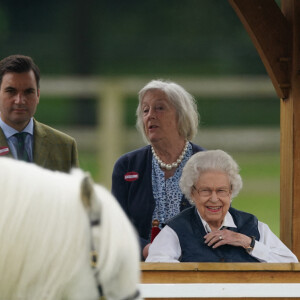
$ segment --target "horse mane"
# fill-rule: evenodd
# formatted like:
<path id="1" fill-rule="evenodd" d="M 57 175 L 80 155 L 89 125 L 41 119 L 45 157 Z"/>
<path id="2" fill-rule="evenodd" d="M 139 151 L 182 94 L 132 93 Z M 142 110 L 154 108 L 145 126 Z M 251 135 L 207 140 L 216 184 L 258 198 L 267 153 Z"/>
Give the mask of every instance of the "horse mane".
<path id="1" fill-rule="evenodd" d="M 103 284 L 104 296 L 108 299 L 125 299 L 125 295 L 128 297 L 133 296 L 137 291 L 137 284 L 140 280 L 140 260 L 139 249 L 136 230 L 134 230 L 125 214 L 113 196 L 106 189 L 99 185 L 95 185 L 95 191 L 96 197 L 101 197 L 101 219 L 100 234 L 98 240 L 99 257 L 98 262 L 99 274 L 97 280 Z M 138 297 L 135 299 L 141 299 Z"/>
<path id="2" fill-rule="evenodd" d="M 97 299 L 96 288 L 92 272 L 89 267 L 89 247 L 90 243 L 89 222 L 80 198 L 81 182 L 84 176 L 84 172 L 78 172 L 72 176 L 68 174 L 46 170 L 32 164 L 25 163 L 6 158 L 0 158 L 0 268 L 0 291 L 1 299 L 44 299 L 55 300 L 64 298 L 67 286 L 73 284 L 78 279 L 78 290 L 73 292 L 74 297 L 65 299 Z M 78 273 L 86 273 L 87 282 L 81 282 L 78 277 Z M 80 287 L 85 291 L 90 290 L 90 294 L 80 295 Z"/>

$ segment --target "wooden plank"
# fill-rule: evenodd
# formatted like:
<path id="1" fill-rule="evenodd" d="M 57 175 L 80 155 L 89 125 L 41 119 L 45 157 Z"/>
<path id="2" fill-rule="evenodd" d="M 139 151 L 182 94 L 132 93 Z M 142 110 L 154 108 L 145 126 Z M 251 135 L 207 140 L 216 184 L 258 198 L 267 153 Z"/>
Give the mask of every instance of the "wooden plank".
<path id="1" fill-rule="evenodd" d="M 104 172 L 101 172 L 101 176 L 99 180 L 102 184 L 108 188 L 111 188 L 111 175 L 113 170 L 113 166 L 112 162 L 116 161 L 120 155 L 119 151 L 124 143 L 125 135 L 123 131 L 124 127 L 124 103 L 120 89 L 120 84 L 113 81 L 105 87 L 102 98 L 98 103 L 99 114 L 101 121 L 98 120 L 98 137 L 99 135 L 98 144 L 98 157 L 99 164 Z"/>
<path id="2" fill-rule="evenodd" d="M 293 86 L 292 91 L 292 95 L 294 106 L 294 128 L 293 130 L 294 136 L 293 163 L 294 177 L 293 200 L 293 244 L 292 249 L 300 260 L 300 36 L 300 0 L 295 0 L 292 2 L 293 6 L 292 8 L 293 14 L 293 47 L 294 45 L 293 54 L 293 61 L 292 84 Z"/>
<path id="3" fill-rule="evenodd" d="M 129 95 L 136 97 L 139 90 L 148 82 L 153 79 L 152 77 L 140 76 L 131 76 L 112 78 L 100 76 L 77 77 L 75 76 L 42 76 L 41 83 L 43 95 L 54 96 L 82 97 L 83 101 L 91 97 L 105 97 L 107 88 L 115 84 L 122 96 L 122 100 Z M 250 76 L 215 76 L 211 77 L 179 76 L 172 76 L 172 80 L 185 87 L 185 89 L 195 96 L 217 97 L 226 101 L 227 96 L 228 98 L 236 97 L 242 100 L 244 95 L 260 97 L 273 98 L 275 94 L 273 86 L 270 79 L 267 75 L 260 75 Z"/>
<path id="4" fill-rule="evenodd" d="M 300 189 L 300 135 L 300 36 L 300 2 L 297 0 L 284 0 L 282 3 L 282 11 L 288 21 L 291 25 L 293 35 L 292 38 L 293 39 L 291 79 L 291 90 L 289 100 L 281 102 L 281 182 L 281 238 L 291 249 L 299 259 L 300 257 Z"/>
<path id="5" fill-rule="evenodd" d="M 141 262 L 140 267 L 142 271 L 167 271 L 165 270 L 174 271 L 221 271 L 227 270 L 230 271 L 250 271 L 248 270 L 257 271 L 300 271 L 300 264 L 290 263 L 205 263 L 201 262 L 183 263 L 149 263 Z"/>
<path id="6" fill-rule="evenodd" d="M 293 221 L 293 152 L 293 102 L 292 98 L 285 100 L 281 99 L 280 110 L 280 235 L 281 239 L 286 246 L 292 249 Z"/>
<path id="7" fill-rule="evenodd" d="M 272 82 L 279 98 L 288 98 L 289 92 L 291 86 L 290 81 L 291 51 L 291 32 L 289 24 L 274 0 L 229 0 L 229 2 L 237 14 L 251 38 L 259 54 Z"/>
<path id="8" fill-rule="evenodd" d="M 266 297 L 267 299 L 271 298 L 282 298 L 287 297 L 294 298 L 299 296 L 300 285 L 299 283 L 293 284 L 286 283 L 288 284 L 279 283 L 275 284 L 263 283 L 247 283 L 243 284 L 239 283 L 220 283 L 210 284 L 200 283 L 192 284 L 186 283 L 188 284 L 141 284 L 140 288 L 142 296 L 147 299 L 147 297 L 156 299 L 162 297 L 169 299 L 172 297 L 176 297 L 180 299 L 185 299 L 189 297 L 193 297 L 197 299 L 221 297 L 234 298 L 248 297 L 251 298 Z"/>
<path id="9" fill-rule="evenodd" d="M 300 299 L 300 298 L 289 298 L 283 297 L 285 298 L 281 298 L 275 297 L 277 298 L 270 297 L 266 297 L 260 298 L 262 297 L 256 298 L 247 298 L 243 297 L 229 298 L 228 297 L 224 298 L 205 298 L 201 297 L 195 298 L 196 297 L 190 298 L 174 298 L 164 297 L 162 298 L 154 298 L 157 300 L 183 300 L 181 299 L 188 300 L 194 300 L 198 299 L 205 300 L 226 300 L 230 299 L 241 300 L 249 299 L 262 300 L 267 300 L 265 299 L 272 300 L 270 299 L 275 300 L 281 299 L 280 300 L 296 299 Z M 144 300 L 153 300 L 153 298 L 144 298 Z"/>
<path id="10" fill-rule="evenodd" d="M 284 264 L 252 263 L 254 264 L 246 263 L 175 263 L 171 264 L 163 263 L 141 263 L 142 277 L 142 283 L 300 283 L 300 264 Z"/>
<path id="11" fill-rule="evenodd" d="M 205 300 L 226 300 L 231 299 L 240 300 L 251 299 L 255 299 L 253 298 L 246 298 L 244 297 L 240 298 L 240 297 L 235 298 L 231 298 L 225 297 L 227 298 L 196 298 L 192 297 L 194 298 L 184 298 L 184 300 L 194 300 L 198 299 Z M 296 299 L 300 299 L 300 298 L 280 298 L 276 297 L 276 298 L 265 297 L 261 298 L 262 297 L 258 298 L 254 298 L 257 300 L 264 300 L 268 299 L 269 300 L 273 299 L 276 300 L 280 299 L 281 300 Z M 180 298 L 168 298 L 165 297 L 161 298 L 154 298 L 157 300 L 177 300 Z M 153 298 L 144 298 L 144 300 L 148 300 L 152 299 L 153 300 Z M 182 300 L 182 298 L 180 299 Z"/>
<path id="12" fill-rule="evenodd" d="M 300 282 L 300 264 L 296 264 L 292 263 L 288 264 L 248 263 L 141 263 L 141 284 L 209 284 L 213 290 L 214 284 L 218 284 L 222 283 L 227 284 L 256 284 L 296 284 Z M 186 300 L 190 299 L 228 299 L 228 297 L 222 298 L 201 297 L 201 294 L 199 290 L 199 297 L 187 298 L 189 297 L 180 298 Z M 179 298 L 169 297 L 154 297 L 155 299 L 174 300 Z M 267 297 L 253 297 L 256 299 L 279 299 L 278 297 Z M 234 297 L 234 299 L 245 299 L 245 297 Z M 296 298 L 288 298 L 280 297 L 280 299 L 294 299 Z M 144 299 L 153 299 L 153 297 Z"/>
<path id="13" fill-rule="evenodd" d="M 142 276 L 142 282 L 145 283 L 263 283 L 300 283 L 300 273 L 296 271 L 230 271 L 226 270 L 224 271 L 200 271 L 196 272 L 192 271 L 187 271 L 183 272 L 177 271 L 143 271 Z"/>
<path id="14" fill-rule="evenodd" d="M 282 12 L 274 0 L 229 0 L 229 2 L 234 9 L 244 25 L 254 44 L 260 56 L 271 79 L 275 89 L 281 101 L 281 173 L 281 227 L 280 225 L 281 238 L 286 245 L 300 258 L 300 154 L 300 52 L 300 22 L 299 18 L 300 14 L 300 0 L 281 0 Z"/>

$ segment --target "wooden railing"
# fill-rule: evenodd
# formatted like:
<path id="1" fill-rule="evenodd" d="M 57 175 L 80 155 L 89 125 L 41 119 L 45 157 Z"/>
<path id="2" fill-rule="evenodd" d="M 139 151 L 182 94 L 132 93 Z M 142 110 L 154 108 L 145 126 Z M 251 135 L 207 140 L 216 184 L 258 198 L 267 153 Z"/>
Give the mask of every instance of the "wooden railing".
<path id="1" fill-rule="evenodd" d="M 247 298 L 264 299 L 285 299 L 296 298 L 300 299 L 300 264 L 260 263 L 141 263 L 142 279 L 141 290 L 145 299 L 221 299 L 226 298 L 243 299 Z"/>
<path id="2" fill-rule="evenodd" d="M 110 178 L 107 174 L 111 174 L 114 163 L 121 154 L 126 137 L 124 130 L 125 126 L 124 115 L 124 99 L 129 96 L 137 96 L 138 91 L 153 78 L 141 77 L 116 77 L 112 78 L 100 77 L 48 77 L 44 76 L 41 81 L 41 98 L 43 95 L 54 96 L 64 96 L 86 98 L 94 98 L 98 100 L 97 120 L 102 120 L 98 124 L 98 133 L 99 165 L 101 161 L 102 174 L 106 175 L 99 179 L 108 189 L 111 185 Z M 223 99 L 229 97 L 243 99 L 245 95 L 250 96 L 276 98 L 276 94 L 270 80 L 267 76 L 243 77 L 213 77 L 215 78 L 187 77 L 172 77 L 171 80 L 181 85 L 188 91 L 195 96 L 210 97 L 216 97 Z"/>

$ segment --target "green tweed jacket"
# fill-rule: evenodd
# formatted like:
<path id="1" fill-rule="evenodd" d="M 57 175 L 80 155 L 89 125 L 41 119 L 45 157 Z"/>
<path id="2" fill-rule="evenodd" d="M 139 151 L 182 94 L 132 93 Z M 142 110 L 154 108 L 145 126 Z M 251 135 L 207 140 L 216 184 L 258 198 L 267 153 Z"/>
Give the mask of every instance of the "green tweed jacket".
<path id="1" fill-rule="evenodd" d="M 39 122 L 34 119 L 34 132 L 33 159 L 34 163 L 42 167 L 52 170 L 56 170 L 65 172 L 69 172 L 72 167 L 79 167 L 78 154 L 76 142 L 73 138 L 59 131 Z M 0 129 L 0 149 L 8 149 L 8 144 L 1 128 Z M 12 157 L 11 151 L 5 151 L 0 154 L 8 157 Z"/>

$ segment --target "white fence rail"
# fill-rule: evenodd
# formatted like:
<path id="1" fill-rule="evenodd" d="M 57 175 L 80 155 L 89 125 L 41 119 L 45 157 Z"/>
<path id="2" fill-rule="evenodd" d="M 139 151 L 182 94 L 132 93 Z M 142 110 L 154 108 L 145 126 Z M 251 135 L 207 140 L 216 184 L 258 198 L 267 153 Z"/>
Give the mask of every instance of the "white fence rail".
<path id="1" fill-rule="evenodd" d="M 300 283 L 278 283 L 274 284 L 268 283 L 211 283 L 204 284 L 140 284 L 140 290 L 143 298 L 176 298 L 180 299 L 189 298 L 299 298 L 300 296 Z"/>
<path id="2" fill-rule="evenodd" d="M 122 153 L 123 146 L 127 137 L 124 131 L 124 98 L 130 95 L 137 95 L 138 91 L 148 82 L 153 78 L 143 77 L 116 77 L 112 78 L 96 77 L 43 77 L 41 81 L 41 95 L 60 96 L 89 97 L 93 97 L 99 100 L 97 115 L 101 122 L 98 126 L 97 133 L 97 146 L 103 172 L 103 174 L 111 174 L 114 162 Z M 196 97 L 199 96 L 216 97 L 239 97 L 243 99 L 245 95 L 249 96 L 272 97 L 276 98 L 276 93 L 268 76 L 245 77 L 241 76 L 239 77 L 212 78 L 190 77 L 172 77 L 172 80 L 183 86 L 187 90 Z M 101 177 L 101 182 L 108 187 L 110 186 L 110 176 Z"/>

